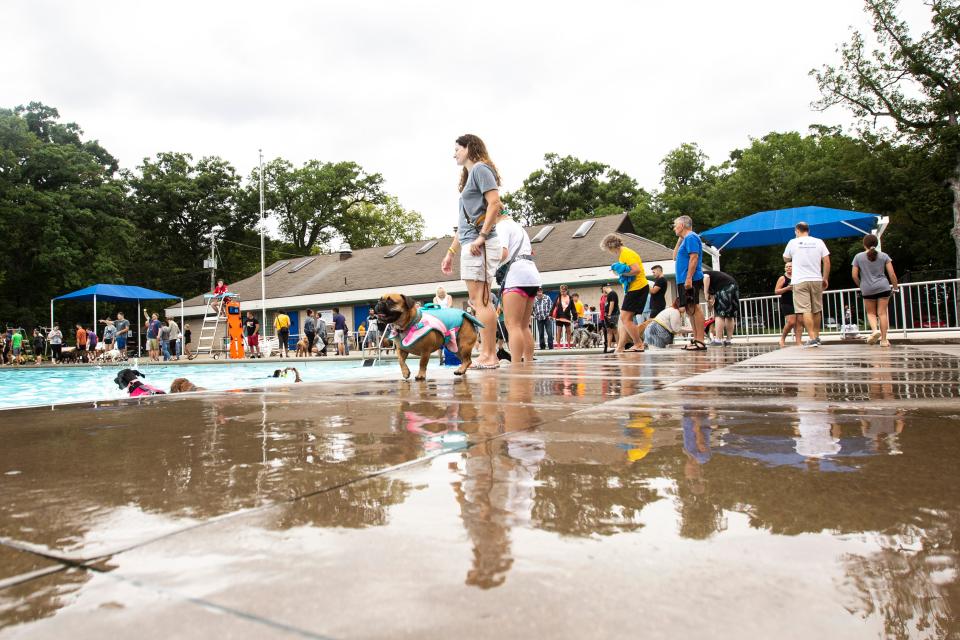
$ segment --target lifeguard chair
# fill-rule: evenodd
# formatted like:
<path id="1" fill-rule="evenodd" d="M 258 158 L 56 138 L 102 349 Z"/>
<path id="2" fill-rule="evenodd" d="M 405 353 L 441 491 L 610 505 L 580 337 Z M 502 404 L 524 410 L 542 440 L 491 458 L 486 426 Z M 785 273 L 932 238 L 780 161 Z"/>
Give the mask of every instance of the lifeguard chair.
<path id="1" fill-rule="evenodd" d="M 243 358 L 244 352 L 243 346 L 242 323 L 240 312 L 240 300 L 237 294 L 230 292 L 226 292 L 222 294 L 203 294 L 206 301 L 205 313 L 198 340 L 196 354 L 210 354 L 217 360 L 221 354 L 228 354 L 232 358 Z M 226 335 L 221 347 L 217 348 L 216 338 L 221 320 L 226 323 Z M 238 334 L 239 338 L 235 342 L 233 334 Z M 236 313 L 230 314 L 232 308 Z M 236 351 L 240 355 L 233 355 Z"/>

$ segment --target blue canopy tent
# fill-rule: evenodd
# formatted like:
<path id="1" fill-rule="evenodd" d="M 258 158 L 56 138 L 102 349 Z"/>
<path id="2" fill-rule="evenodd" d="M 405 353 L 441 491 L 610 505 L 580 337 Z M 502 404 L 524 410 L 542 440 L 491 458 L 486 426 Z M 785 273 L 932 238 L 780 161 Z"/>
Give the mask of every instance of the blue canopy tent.
<path id="1" fill-rule="evenodd" d="M 715 259 L 721 250 L 783 244 L 794 238 L 794 227 L 800 220 L 810 225 L 810 235 L 822 239 L 827 239 L 863 235 L 875 232 L 880 237 L 889 222 L 889 218 L 876 214 L 813 206 L 804 206 L 756 213 L 733 221 L 701 233 L 700 237 L 715 247 Z"/>
<path id="2" fill-rule="evenodd" d="M 137 314 L 138 357 L 141 353 L 140 328 L 139 322 L 140 313 L 140 301 L 145 300 L 179 299 L 181 306 L 181 326 L 183 326 L 183 298 L 178 296 L 137 286 L 102 284 L 96 284 L 52 299 L 50 309 L 50 322 L 52 327 L 54 323 L 54 301 L 59 300 L 93 300 L 93 325 L 95 331 L 97 326 L 97 306 L 98 300 L 113 301 L 120 301 L 137 300 L 138 305 Z"/>

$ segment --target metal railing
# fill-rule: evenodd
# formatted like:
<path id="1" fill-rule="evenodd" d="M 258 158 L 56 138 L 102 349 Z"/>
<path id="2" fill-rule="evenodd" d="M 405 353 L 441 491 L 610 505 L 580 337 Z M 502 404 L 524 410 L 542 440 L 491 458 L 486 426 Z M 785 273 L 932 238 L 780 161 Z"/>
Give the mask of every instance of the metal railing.
<path id="1" fill-rule="evenodd" d="M 891 332 L 902 332 L 904 336 L 913 332 L 960 331 L 960 279 L 950 279 L 900 284 L 899 291 L 891 294 L 888 310 Z M 869 327 L 865 305 L 858 289 L 826 290 L 823 295 L 823 305 L 822 334 L 843 334 L 845 325 L 860 332 L 869 331 Z M 740 299 L 740 317 L 737 323 L 736 334 L 746 336 L 766 336 L 779 334 L 784 325 L 784 321 L 779 304 L 780 295 L 773 295 Z"/>

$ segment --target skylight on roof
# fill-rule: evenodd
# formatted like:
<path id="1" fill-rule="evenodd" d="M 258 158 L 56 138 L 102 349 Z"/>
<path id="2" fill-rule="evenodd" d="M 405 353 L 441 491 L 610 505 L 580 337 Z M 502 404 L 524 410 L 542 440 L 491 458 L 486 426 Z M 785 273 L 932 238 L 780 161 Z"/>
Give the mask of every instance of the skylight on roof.
<path id="1" fill-rule="evenodd" d="M 275 264 L 264 272 L 264 276 L 269 276 L 287 266 L 291 262 L 288 260 Z"/>
<path id="2" fill-rule="evenodd" d="M 594 225 L 596 221 L 594 220 L 587 220 L 581 224 L 571 237 L 575 239 L 583 237 L 587 235 Z"/>
<path id="3" fill-rule="evenodd" d="M 316 256 L 306 258 L 306 259 L 298 263 L 292 268 L 289 271 L 289 273 L 295 273 L 301 269 L 308 265 L 316 259 Z"/>
<path id="4" fill-rule="evenodd" d="M 431 240 L 425 244 L 419 249 L 417 250 L 416 254 L 423 254 L 427 252 L 431 249 L 438 244 L 438 240 Z"/>
<path id="5" fill-rule="evenodd" d="M 547 225 L 540 230 L 534 237 L 531 241 L 531 243 L 538 243 L 543 241 L 554 229 L 554 225 Z"/>
<path id="6" fill-rule="evenodd" d="M 401 252 L 405 247 L 405 245 L 400 245 L 395 247 L 388 252 L 383 258 L 391 258 Z"/>

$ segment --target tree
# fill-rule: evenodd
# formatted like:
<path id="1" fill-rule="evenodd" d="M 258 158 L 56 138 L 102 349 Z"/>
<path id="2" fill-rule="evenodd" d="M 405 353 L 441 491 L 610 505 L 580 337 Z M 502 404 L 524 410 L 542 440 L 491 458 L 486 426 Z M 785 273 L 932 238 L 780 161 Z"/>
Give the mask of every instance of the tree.
<path id="1" fill-rule="evenodd" d="M 347 216 L 347 223 L 339 234 L 354 249 L 411 242 L 422 240 L 425 224 L 421 213 L 411 210 L 405 210 L 395 196 L 386 196 L 382 204 L 375 204 L 367 202 L 358 203 L 349 209 Z"/>
<path id="2" fill-rule="evenodd" d="M 898 133 L 932 147 L 943 149 L 952 159 L 952 168 L 942 178 L 952 193 L 953 235 L 956 270 L 960 273 L 960 0 L 928 0 L 931 11 L 931 29 L 915 39 L 911 36 L 909 26 L 896 15 L 899 0 L 865 0 L 865 9 L 870 18 L 878 47 L 868 53 L 866 40 L 860 32 L 854 32 L 849 42 L 840 47 L 840 66 L 828 66 L 810 72 L 816 77 L 822 97 L 814 106 L 823 110 L 837 104 L 845 106 L 864 122 L 891 119 Z"/>
<path id="3" fill-rule="evenodd" d="M 351 223 L 348 213 L 355 205 L 364 204 L 383 205 L 385 196 L 382 190 L 383 177 L 378 173 L 368 174 L 358 164 L 350 162 L 325 163 L 312 159 L 297 169 L 288 161 L 278 158 L 264 165 L 264 190 L 265 210 L 278 219 L 281 234 L 297 251 L 305 254 L 324 247 L 334 238 L 347 236 Z M 251 174 L 249 190 L 257 189 L 260 169 L 255 169 Z"/>
<path id="4" fill-rule="evenodd" d="M 130 189 L 129 206 L 131 220 L 135 222 L 143 234 L 138 259 L 132 262 L 137 278 L 151 286 L 174 293 L 190 296 L 209 287 L 208 273 L 202 268 L 203 260 L 209 256 L 209 238 L 212 230 L 218 240 L 231 242 L 252 241 L 255 236 L 247 235 L 258 221 L 256 217 L 244 214 L 238 207 L 240 179 L 232 165 L 218 157 L 205 157 L 195 162 L 189 153 L 164 152 L 156 155 L 155 159 L 146 158 L 135 173 L 128 174 Z M 254 273 L 259 269 L 259 254 L 249 261 Z M 230 252 L 232 244 L 221 248 L 221 252 Z M 237 273 L 242 277 L 249 274 Z"/>
<path id="5" fill-rule="evenodd" d="M 76 124 L 60 122 L 57 110 L 39 103 L 33 103 L 12 110 L 0 109 L 0 224 L 5 232 L 0 257 L 0 315 L 2 319 L 28 328 L 48 317 L 50 298 L 97 281 L 115 282 L 122 279 L 126 258 L 133 244 L 134 228 L 123 216 L 124 188 L 116 173 L 116 162 L 98 143 L 81 141 L 82 131 Z M 88 322 L 90 317 L 85 314 L 81 320 Z"/>
<path id="6" fill-rule="evenodd" d="M 616 214 L 632 210 L 648 194 L 638 186 L 633 178 L 600 162 L 583 161 L 571 156 L 561 157 L 553 152 L 544 155 L 545 168 L 536 170 L 525 180 L 521 189 L 505 195 L 503 199 L 507 209 L 527 225 L 531 225 Z"/>

